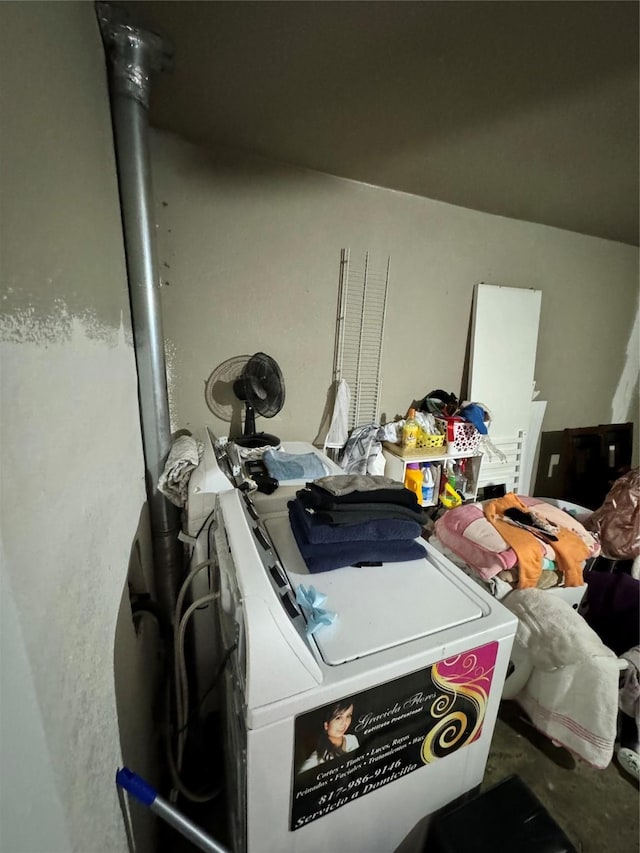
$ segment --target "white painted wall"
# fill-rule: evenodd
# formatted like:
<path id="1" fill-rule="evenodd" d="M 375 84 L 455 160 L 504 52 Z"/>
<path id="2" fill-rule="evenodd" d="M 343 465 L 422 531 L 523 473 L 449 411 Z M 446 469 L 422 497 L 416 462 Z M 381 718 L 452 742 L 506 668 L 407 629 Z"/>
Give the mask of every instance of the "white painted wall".
<path id="1" fill-rule="evenodd" d="M 127 850 L 114 776 L 122 761 L 114 687 L 114 636 L 132 546 L 145 500 L 136 378 L 103 52 L 92 3 L 2 3 L 0 10 L 2 100 L 1 257 L 2 296 L 0 326 L 2 475 L 1 480 L 2 589 L 1 798 L 0 849 L 8 853 L 111 852 Z"/>
<path id="2" fill-rule="evenodd" d="M 50 752 L 48 748 L 18 611 L 4 568 L 0 573 L 0 638 L 2 653 L 2 665 L 0 669 L 0 694 L 2 698 L 2 724 L 0 728 L 0 753 L 2 757 L 2 795 L 0 799 L 0 848 L 7 853 L 29 853 L 40 850 L 50 853 L 66 853 L 71 847 L 64 811 L 57 788 Z M 6 559 L 2 551 L 1 555 L 3 567 Z"/>
<path id="3" fill-rule="evenodd" d="M 206 422 L 222 435 L 228 428 L 207 410 L 203 388 L 212 368 L 230 356 L 264 350 L 280 362 L 288 395 L 282 413 L 261 427 L 284 438 L 314 440 L 331 377 L 340 249 L 371 250 L 392 258 L 383 361 L 381 411 L 389 417 L 405 412 L 411 401 L 436 388 L 460 393 L 474 282 L 542 290 L 542 306 L 535 375 L 541 399 L 549 400 L 543 428 L 549 430 L 611 422 L 613 398 L 624 375 L 624 402 L 614 407 L 620 418 L 639 420 L 630 386 L 627 347 L 638 305 L 638 251 L 635 247 L 496 216 L 286 166 L 224 150 L 206 151 L 169 134 L 154 132 L 152 150 L 160 259 L 166 284 L 163 290 L 164 328 L 171 354 L 171 398 L 176 425 L 194 427 Z M 638 382 L 638 353 L 633 353 L 631 389 Z"/>

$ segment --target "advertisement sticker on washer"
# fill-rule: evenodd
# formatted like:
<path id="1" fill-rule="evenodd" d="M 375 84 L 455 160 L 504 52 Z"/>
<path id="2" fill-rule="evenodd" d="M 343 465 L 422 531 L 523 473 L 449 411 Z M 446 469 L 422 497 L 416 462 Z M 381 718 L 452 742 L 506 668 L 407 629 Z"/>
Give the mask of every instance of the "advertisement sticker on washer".
<path id="1" fill-rule="evenodd" d="M 444 660 L 418 671 L 298 716 L 295 720 L 294 765 L 290 829 L 296 830 L 371 792 L 454 752 L 477 739 L 481 734 L 498 648 L 498 642 L 491 643 Z"/>

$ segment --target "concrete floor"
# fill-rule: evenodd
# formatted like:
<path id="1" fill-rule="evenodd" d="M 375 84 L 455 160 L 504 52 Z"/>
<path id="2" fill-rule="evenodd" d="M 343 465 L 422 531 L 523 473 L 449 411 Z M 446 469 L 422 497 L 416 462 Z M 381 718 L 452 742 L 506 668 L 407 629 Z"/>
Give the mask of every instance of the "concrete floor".
<path id="1" fill-rule="evenodd" d="M 605 771 L 598 771 L 576 761 L 564 749 L 555 747 L 526 722 L 516 703 L 504 701 L 501 706 L 482 789 L 486 789 L 512 774 L 517 774 L 535 795 L 566 834 L 579 853 L 636 853 L 640 852 L 639 830 L 639 785 L 613 762 Z M 224 816 L 224 803 L 222 799 L 207 806 L 184 808 L 198 825 L 210 832 L 216 840 L 228 844 Z M 159 826 L 159 853 L 192 853 L 196 848 L 163 824 Z M 346 848 L 339 853 L 367 853 Z M 491 820 L 499 820 L 499 815 L 492 815 Z"/>
<path id="2" fill-rule="evenodd" d="M 639 804 L 638 783 L 617 766 L 615 761 L 605 770 L 596 770 L 581 762 L 576 762 L 567 751 L 552 744 L 525 721 L 517 704 L 513 702 L 502 702 L 483 784 L 483 790 L 512 774 L 518 774 L 565 832 L 579 853 L 636 853 L 640 849 Z"/>

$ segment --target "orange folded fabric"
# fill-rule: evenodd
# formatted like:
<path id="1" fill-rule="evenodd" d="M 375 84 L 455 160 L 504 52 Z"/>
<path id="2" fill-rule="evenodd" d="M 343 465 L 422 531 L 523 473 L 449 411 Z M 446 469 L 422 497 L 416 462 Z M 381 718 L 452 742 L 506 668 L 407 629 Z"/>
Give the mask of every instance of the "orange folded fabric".
<path id="1" fill-rule="evenodd" d="M 551 544 L 556 556 L 556 564 L 558 568 L 564 575 L 564 586 L 569 587 L 581 586 L 584 582 L 582 564 L 590 555 L 590 549 L 577 534 L 568 529 L 560 528 L 557 534 L 558 541 Z"/>
<path id="2" fill-rule="evenodd" d="M 543 570 L 542 564 L 544 551 L 543 543 L 532 533 L 517 527 L 502 519 L 505 509 L 516 508 L 524 512 L 530 512 L 530 508 L 523 504 L 515 494 L 507 493 L 504 497 L 487 502 L 484 506 L 485 516 L 516 554 L 518 562 L 519 574 L 518 588 L 535 588 Z M 558 540 L 551 543 L 556 555 L 556 563 L 559 570 L 564 574 L 564 586 L 580 586 L 583 582 L 582 563 L 589 555 L 589 550 L 585 543 L 572 531 L 561 528 L 556 535 Z"/>
<path id="3" fill-rule="evenodd" d="M 506 509 L 514 507 L 527 513 L 528 509 L 513 493 L 507 493 L 504 497 L 490 501 L 484 505 L 484 515 L 517 555 L 519 573 L 518 588 L 535 588 L 542 571 L 542 562 L 544 551 L 542 543 L 530 532 L 514 526 L 500 518 Z"/>

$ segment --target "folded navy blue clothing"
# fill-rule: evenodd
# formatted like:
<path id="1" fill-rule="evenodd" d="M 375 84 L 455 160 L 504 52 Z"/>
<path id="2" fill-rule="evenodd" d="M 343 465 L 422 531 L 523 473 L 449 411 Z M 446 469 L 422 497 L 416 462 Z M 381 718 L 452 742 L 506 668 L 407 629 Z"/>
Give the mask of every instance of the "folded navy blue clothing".
<path id="1" fill-rule="evenodd" d="M 356 541 L 378 541 L 407 539 L 412 540 L 420 536 L 421 530 L 420 524 L 413 520 L 392 518 L 373 518 L 350 524 L 343 524 L 327 523 L 306 511 L 302 503 L 296 499 L 288 504 L 291 513 L 299 521 L 308 542 L 314 544 Z"/>
<path id="2" fill-rule="evenodd" d="M 348 505 L 354 503 L 391 503 L 415 509 L 419 507 L 416 494 L 405 487 L 399 488 L 384 488 L 361 491 L 355 490 L 343 495 L 337 495 L 323 488 L 314 482 L 309 482 L 303 492 L 305 496 L 304 502 L 306 506 L 332 509 L 341 505 Z"/>
<path id="3" fill-rule="evenodd" d="M 419 509 L 413 510 L 406 507 L 389 504 L 353 504 L 347 506 L 331 509 L 316 509 L 312 508 L 314 516 L 320 521 L 338 526 L 356 524 L 376 519 L 401 519 L 414 522 L 422 526 L 426 523 L 428 515 Z"/>
<path id="4" fill-rule="evenodd" d="M 404 562 L 412 560 L 422 559 L 425 555 L 424 549 L 415 541 L 401 543 L 403 547 L 398 549 L 392 558 L 386 557 L 380 560 L 355 560 L 347 563 L 344 556 L 339 557 L 331 556 L 303 557 L 309 572 L 313 574 L 323 572 L 331 571 L 349 566 L 357 566 L 362 565 L 363 571 L 366 571 L 366 564 L 369 563 L 373 565 L 394 562 Z"/>
<path id="5" fill-rule="evenodd" d="M 416 540 L 365 541 L 325 544 L 309 544 L 304 537 L 304 531 L 294 516 L 290 512 L 290 520 L 295 539 L 302 556 L 311 573 L 326 571 L 360 563 L 404 562 L 423 558 L 426 554 L 424 549 Z"/>

